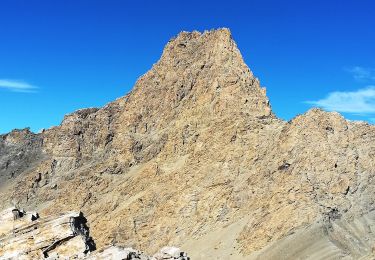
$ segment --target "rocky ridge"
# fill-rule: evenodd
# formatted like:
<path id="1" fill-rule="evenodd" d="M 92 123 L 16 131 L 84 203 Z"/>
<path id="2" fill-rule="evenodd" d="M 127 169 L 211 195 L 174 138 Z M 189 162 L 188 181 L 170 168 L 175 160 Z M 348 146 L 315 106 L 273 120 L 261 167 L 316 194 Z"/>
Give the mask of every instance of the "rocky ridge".
<path id="1" fill-rule="evenodd" d="M 90 231 L 99 249 L 111 243 L 123 248 L 132 247 L 154 253 L 164 245 L 173 244 L 190 253 L 193 258 L 254 258 L 269 254 L 267 259 L 291 259 L 278 245 L 302 244 L 307 235 L 305 229 L 311 226 L 332 228 L 335 235 L 336 223 L 352 223 L 360 218 L 368 220 L 374 209 L 374 188 L 375 127 L 366 123 L 350 122 L 337 113 L 313 109 L 287 122 L 277 118 L 272 112 L 265 90 L 244 62 L 227 28 L 202 33 L 196 32 L 183 32 L 168 42 L 159 61 L 146 74 L 139 78 L 131 92 L 100 109 L 83 109 L 66 116 L 61 124 L 36 135 L 21 130 L 19 140 L 42 140 L 31 143 L 32 149 L 27 149 L 28 158 L 37 158 L 33 164 L 11 157 L 19 164 L 13 178 L 5 178 L 1 193 L 3 197 L 2 207 L 9 207 L 10 200 L 24 207 L 36 208 L 44 216 L 72 210 L 83 212 L 91 224 Z M 323 245 L 334 244 L 338 249 L 326 259 L 337 259 L 338 255 L 353 259 L 368 256 L 372 250 L 369 244 L 360 254 L 339 240 L 318 235 Z M 1 151 L 22 149 L 25 145 L 22 141 L 8 142 L 2 141 Z M 0 153 L 0 169 L 4 169 L 7 153 Z M 362 226 L 367 231 L 362 234 L 371 235 L 372 222 Z M 10 175 L 8 171 L 0 171 L 2 178 Z M 353 234 L 343 227 L 343 234 Z M 298 251 L 293 258 L 298 259 Z"/>
<path id="2" fill-rule="evenodd" d="M 43 140 L 40 135 L 34 134 L 28 129 L 18 130 L 20 129 L 16 129 L 11 132 L 7 134 L 0 135 L 0 188 L 2 183 L 6 183 L 7 179 L 15 178 L 19 174 L 26 170 L 32 165 L 37 164 L 42 158 L 42 151 L 41 151 Z"/>

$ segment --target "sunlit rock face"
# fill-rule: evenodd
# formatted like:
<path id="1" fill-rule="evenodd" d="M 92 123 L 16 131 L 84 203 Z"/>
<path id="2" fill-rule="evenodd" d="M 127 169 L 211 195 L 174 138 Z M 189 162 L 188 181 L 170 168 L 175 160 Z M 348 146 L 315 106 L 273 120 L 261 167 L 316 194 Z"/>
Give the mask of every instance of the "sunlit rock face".
<path id="1" fill-rule="evenodd" d="M 0 253 L 1 259 L 41 259 L 45 258 L 54 259 L 59 256 L 61 259 L 82 258 L 91 251 L 95 250 L 95 244 L 89 234 L 89 230 L 86 224 L 87 221 L 81 213 L 73 212 L 40 218 L 38 213 L 29 213 L 16 208 L 10 208 L 0 212 Z"/>
<path id="2" fill-rule="evenodd" d="M 372 255 L 371 246 L 363 245 L 364 250 L 352 250 L 331 236 L 352 236 L 349 229 L 336 230 L 343 223 L 351 224 L 373 215 L 375 197 L 374 177 L 375 167 L 375 127 L 366 123 L 350 122 L 337 113 L 328 113 L 318 109 L 313 109 L 287 122 L 279 119 L 273 114 L 264 88 L 246 65 L 228 28 L 204 32 L 183 32 L 168 42 L 158 62 L 145 74 L 138 79 L 130 93 L 100 108 L 82 109 L 66 116 L 60 125 L 36 134 L 24 130 L 1 136 L 0 143 L 1 206 L 18 205 L 26 210 L 37 210 L 42 215 L 48 216 L 70 211 L 83 212 L 90 224 L 90 233 L 99 251 L 112 244 L 120 248 L 135 248 L 152 255 L 167 245 L 174 245 L 189 253 L 192 258 L 249 258 L 263 255 L 270 259 L 297 259 L 307 254 L 297 250 L 293 256 L 288 248 L 298 245 L 305 249 L 311 244 L 302 244 L 306 227 L 333 228 L 332 232 L 325 232 L 321 238 L 322 248 L 328 247 L 353 259 Z M 370 235 L 371 220 L 367 226 L 353 225 L 368 230 L 359 233 Z M 23 152 L 23 160 L 18 157 L 19 150 Z"/>
<path id="3" fill-rule="evenodd" d="M 150 256 L 141 251 L 131 248 L 127 248 L 111 245 L 100 250 L 96 250 L 96 245 L 90 234 L 87 220 L 81 212 L 68 212 L 61 214 L 41 217 L 38 212 L 29 212 L 13 207 L 0 212 L 0 259 L 21 259 L 25 260 L 42 259 L 84 259 L 89 260 L 112 259 L 133 259 L 154 260 L 171 259 L 190 260 L 186 253 L 175 247 L 163 247 L 159 252 L 152 256 Z"/>

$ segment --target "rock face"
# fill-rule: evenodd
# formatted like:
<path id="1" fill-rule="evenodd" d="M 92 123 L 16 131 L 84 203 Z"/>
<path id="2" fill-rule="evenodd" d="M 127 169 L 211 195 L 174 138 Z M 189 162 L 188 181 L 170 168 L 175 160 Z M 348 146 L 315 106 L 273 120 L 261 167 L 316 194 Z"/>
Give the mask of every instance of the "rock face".
<path id="1" fill-rule="evenodd" d="M 372 214 L 375 206 L 375 127 L 365 123 L 346 121 L 341 115 L 314 109 L 287 122 L 280 120 L 273 114 L 265 91 L 244 62 L 227 28 L 206 32 L 183 32 L 168 42 L 159 61 L 146 74 L 139 78 L 131 92 L 100 109 L 93 108 L 81 110 L 66 116 L 60 126 L 49 129 L 38 135 L 29 134 L 34 141 L 28 150 L 21 141 L 13 150 L 10 161 L 17 166 L 12 178 L 5 178 L 1 191 L 3 208 L 11 202 L 23 207 L 36 208 L 44 216 L 72 210 L 84 212 L 90 223 L 90 231 L 99 249 L 113 243 L 120 248 L 134 247 L 152 254 L 165 245 L 177 245 L 191 254 L 192 259 L 232 258 L 295 259 L 308 255 L 311 249 L 317 254 L 315 258 L 336 259 L 343 256 L 354 259 L 371 255 L 372 245 L 359 237 L 366 235 L 371 242 Z M 31 164 L 18 160 L 15 156 L 17 149 L 25 150 L 28 158 L 35 158 Z M 358 240 L 364 250 L 354 250 L 356 242 L 343 242 L 343 236 Z M 313 233 L 322 245 L 312 249 L 304 241 L 314 241 Z M 10 154 L 2 151 L 8 147 L 1 145 L 0 162 L 4 163 Z M 295 246 L 306 250 L 284 250 Z M 324 255 L 331 248 L 335 253 Z M 9 176 L 9 169 L 1 174 Z"/>
<path id="2" fill-rule="evenodd" d="M 129 259 L 152 260 L 170 260 L 174 259 L 181 260 L 188 260 L 190 259 L 185 252 L 182 252 L 179 248 L 173 247 L 164 247 L 157 253 L 153 256 L 149 256 L 140 251 L 136 250 L 132 248 L 124 248 L 116 246 L 109 246 L 86 257 L 85 259 L 89 260 L 110 259 L 125 259 L 125 260 Z"/>
<path id="3" fill-rule="evenodd" d="M 124 248 L 116 246 L 109 246 L 101 250 L 93 252 L 96 248 L 95 243 L 89 233 L 89 229 L 87 225 L 87 220 L 81 212 L 69 212 L 54 216 L 40 217 L 38 213 L 28 213 L 23 210 L 15 208 L 10 208 L 0 212 L 0 259 L 21 259 L 25 260 L 42 259 L 84 259 L 89 260 L 112 259 L 122 259 L 126 260 L 130 259 L 157 260 L 168 259 L 189 260 L 190 258 L 178 248 L 174 247 L 164 247 L 157 253 L 153 256 L 149 256 L 140 251 L 129 248 Z"/>
<path id="4" fill-rule="evenodd" d="M 9 133 L 4 135 L 0 135 L 0 185 L 8 180 L 6 179 L 14 178 L 21 173 L 31 166 L 37 164 L 42 157 L 42 151 L 41 149 L 43 140 L 41 136 L 33 133 L 28 129 L 24 129 L 22 130 L 14 130 Z"/>
<path id="5" fill-rule="evenodd" d="M 63 259 L 74 258 L 78 257 L 82 258 L 89 252 L 95 250 L 95 244 L 89 234 L 88 228 L 86 224 L 86 220 L 81 213 L 70 212 L 56 216 L 50 216 L 46 218 L 39 218 L 38 213 L 27 213 L 15 208 L 7 209 L 0 213 L 0 259 L 40 259 L 45 258 L 54 259 L 59 257 Z"/>

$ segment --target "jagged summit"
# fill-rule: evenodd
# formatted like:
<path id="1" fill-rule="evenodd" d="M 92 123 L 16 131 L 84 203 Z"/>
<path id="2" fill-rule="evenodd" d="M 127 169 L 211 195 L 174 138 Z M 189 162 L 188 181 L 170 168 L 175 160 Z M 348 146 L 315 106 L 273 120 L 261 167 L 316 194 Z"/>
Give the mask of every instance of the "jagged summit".
<path id="1" fill-rule="evenodd" d="M 202 33 L 196 32 L 182 32 L 167 44 L 159 61 L 144 75 L 138 80 L 129 99 L 148 100 L 143 105 L 151 105 L 147 110 L 151 111 L 168 110 L 174 111 L 176 107 L 206 107 L 202 112 L 222 115 L 227 114 L 232 116 L 236 114 L 258 116 L 258 117 L 271 116 L 272 114 L 268 99 L 265 93 L 265 89 L 261 88 L 259 83 L 245 63 L 228 29 L 219 29 Z M 153 102 L 158 102 L 157 107 L 152 106 Z"/>
<path id="2" fill-rule="evenodd" d="M 161 62 L 166 59 L 173 59 L 177 60 L 188 59 L 193 59 L 199 53 L 195 53 L 195 55 L 190 55 L 194 52 L 199 52 L 199 48 L 201 52 L 205 52 L 204 55 L 217 56 L 223 55 L 225 49 L 233 49 L 235 47 L 235 43 L 232 38 L 230 30 L 225 28 L 215 30 L 207 31 L 202 33 L 197 31 L 189 32 L 185 31 L 181 32 L 175 37 L 172 38 L 166 45 L 163 51 L 160 61 Z M 206 48 L 211 46 L 211 49 Z"/>
<path id="3" fill-rule="evenodd" d="M 229 29 L 224 28 L 215 30 L 207 31 L 203 33 L 197 31 L 189 32 L 183 31 L 169 41 L 165 47 L 159 63 L 163 64 L 163 61 L 174 60 L 178 63 L 183 61 L 186 65 L 190 60 L 197 59 L 207 60 L 227 59 L 237 59 L 237 62 L 243 61 L 240 53 L 236 46 Z"/>
<path id="4" fill-rule="evenodd" d="M 4 135 L 0 140 L 1 207 L 6 209 L 11 201 L 23 208 L 36 210 L 45 216 L 70 211 L 82 211 L 90 223 L 90 232 L 99 250 L 110 244 L 121 248 L 134 247 L 152 254 L 164 245 L 175 245 L 190 253 L 193 259 L 228 259 L 232 258 L 289 259 L 303 259 L 312 254 L 325 259 L 371 257 L 375 238 L 370 231 L 374 228 L 375 182 L 374 174 L 375 126 L 349 122 L 338 114 L 314 109 L 287 122 L 278 119 L 273 115 L 265 91 L 246 65 L 227 28 L 206 32 L 183 32 L 168 42 L 159 61 L 138 80 L 129 94 L 99 109 L 86 109 L 67 115 L 61 125 L 44 131 L 36 135 L 23 131 L 20 139 L 14 138 L 11 143 Z M 361 229 L 360 236 L 365 238 L 354 241 L 356 236 L 355 228 Z"/>

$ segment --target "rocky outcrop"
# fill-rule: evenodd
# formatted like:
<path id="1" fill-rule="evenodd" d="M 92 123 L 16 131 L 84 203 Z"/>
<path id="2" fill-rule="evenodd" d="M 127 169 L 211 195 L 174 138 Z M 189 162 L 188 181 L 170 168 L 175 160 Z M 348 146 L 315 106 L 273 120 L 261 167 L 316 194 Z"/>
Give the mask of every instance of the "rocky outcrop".
<path id="1" fill-rule="evenodd" d="M 48 129 L 37 135 L 26 134 L 40 141 L 33 142 L 29 158 L 37 158 L 31 167 L 14 157 L 14 164 L 19 164 L 13 178 L 4 180 L 1 192 L 3 198 L 2 207 L 8 206 L 10 201 L 23 207 L 36 208 L 42 215 L 53 215 L 71 210 L 82 211 L 90 222 L 90 230 L 99 250 L 110 244 L 123 248 L 137 248 L 152 255 L 165 245 L 176 245 L 189 253 L 193 259 L 232 258 L 250 258 L 261 254 L 272 256 L 263 250 L 269 246 L 287 248 L 296 243 L 302 243 L 301 239 L 292 239 L 292 234 L 299 234 L 310 226 L 326 228 L 333 223 L 350 223 L 354 220 L 365 219 L 375 208 L 375 126 L 364 123 L 347 121 L 340 114 L 314 109 L 287 122 L 279 119 L 272 112 L 265 90 L 244 62 L 228 29 L 203 32 L 183 32 L 168 42 L 159 61 L 146 74 L 139 78 L 130 93 L 103 107 L 80 110 L 66 116 L 60 126 Z M 321 236 L 322 248 L 340 239 Z M 343 250 L 348 257 L 358 258 L 357 250 Z M 352 236 L 350 229 L 342 228 L 337 234 Z M 364 224 L 365 232 L 370 237 L 371 229 Z M 3 152 L 0 160 L 5 161 L 9 153 Z M 289 257 L 298 259 L 298 252 Z M 23 143 L 12 154 L 23 148 Z M 364 252 L 372 251 L 366 246 Z"/>
<path id="2" fill-rule="evenodd" d="M 15 208 L 11 208 L 0 213 L 0 259 L 40 259 L 44 258 L 55 259 L 60 257 L 64 259 L 71 258 L 83 257 L 89 252 L 95 250 L 95 244 L 89 234 L 89 230 L 86 224 L 87 221 L 81 213 L 71 212 L 55 216 L 51 216 L 40 218 L 38 213 L 29 213 Z"/>
<path id="3" fill-rule="evenodd" d="M 10 208 L 0 212 L 0 259 L 22 259 L 26 260 L 39 259 L 85 259 L 89 260 L 110 259 L 132 259 L 155 260 L 170 259 L 189 260 L 188 256 L 178 248 L 174 247 L 164 247 L 158 253 L 153 256 L 149 256 L 142 252 L 131 248 L 126 248 L 115 246 L 109 246 L 99 251 L 94 251 L 96 247 L 95 243 L 90 235 L 86 219 L 81 212 L 69 212 L 54 216 L 40 217 L 37 212 L 30 213 L 20 209 L 14 208 Z"/>
<path id="4" fill-rule="evenodd" d="M 126 248 L 115 246 L 109 246 L 97 252 L 95 252 L 84 258 L 88 260 L 111 259 L 123 259 L 128 260 L 132 259 L 149 260 L 170 260 L 174 259 L 181 260 L 188 260 L 190 259 L 185 252 L 182 252 L 179 248 L 173 247 L 163 247 L 159 252 L 152 256 L 149 256 L 142 252 L 138 250 L 131 248 Z"/>
<path id="5" fill-rule="evenodd" d="M 8 179 L 15 178 L 19 174 L 37 164 L 42 158 L 42 146 L 43 140 L 41 136 L 33 133 L 28 129 L 24 129 L 20 130 L 16 129 L 9 133 L 4 135 L 0 135 L 0 184 L 5 183 Z"/>

